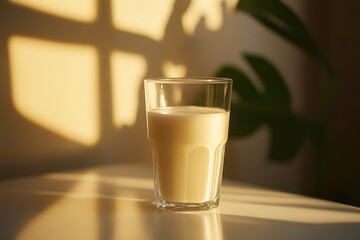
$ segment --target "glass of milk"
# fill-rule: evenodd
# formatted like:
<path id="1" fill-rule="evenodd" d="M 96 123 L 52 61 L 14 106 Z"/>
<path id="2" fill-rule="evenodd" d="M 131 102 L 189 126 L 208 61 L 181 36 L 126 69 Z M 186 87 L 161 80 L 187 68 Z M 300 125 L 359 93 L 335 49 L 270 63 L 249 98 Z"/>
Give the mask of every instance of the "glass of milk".
<path id="1" fill-rule="evenodd" d="M 207 210 L 218 206 L 220 198 L 220 191 L 222 176 L 224 154 L 228 133 L 232 83 L 231 79 L 209 77 L 205 78 L 153 78 L 144 80 L 147 124 L 147 135 L 152 146 L 153 152 L 155 194 L 157 207 L 162 209 L 178 211 L 199 210 Z"/>

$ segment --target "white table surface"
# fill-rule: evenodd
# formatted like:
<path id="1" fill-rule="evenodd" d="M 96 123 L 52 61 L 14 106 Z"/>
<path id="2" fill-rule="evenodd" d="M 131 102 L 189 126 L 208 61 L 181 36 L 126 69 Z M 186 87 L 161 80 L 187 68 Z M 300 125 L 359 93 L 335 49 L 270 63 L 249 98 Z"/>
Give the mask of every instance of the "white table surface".
<path id="1" fill-rule="evenodd" d="M 360 209 L 345 205 L 256 187 L 249 185 L 224 181 L 221 200 L 219 208 L 208 211 L 175 213 L 156 209 L 153 203 L 153 185 L 151 169 L 146 167 L 126 165 L 113 165 L 80 170 L 54 173 L 12 180 L 0 181 L 0 240 L 17 239 L 45 240 L 62 239 L 90 240 L 95 239 L 184 239 L 188 240 L 217 239 L 221 240 L 235 239 L 360 239 Z"/>

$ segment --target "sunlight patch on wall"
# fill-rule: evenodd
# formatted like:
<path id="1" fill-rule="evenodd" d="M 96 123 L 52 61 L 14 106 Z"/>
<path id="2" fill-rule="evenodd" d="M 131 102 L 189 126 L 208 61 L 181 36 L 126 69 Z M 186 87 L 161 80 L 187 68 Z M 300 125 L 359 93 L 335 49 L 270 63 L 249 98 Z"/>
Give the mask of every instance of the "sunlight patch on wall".
<path id="1" fill-rule="evenodd" d="M 118 51 L 114 51 L 110 57 L 111 71 L 111 75 L 113 111 L 113 122 L 116 127 L 131 126 L 135 123 L 139 104 L 139 97 L 141 84 L 146 71 L 146 62 L 143 56 L 136 54 L 132 54 Z"/>
<path id="2" fill-rule="evenodd" d="M 12 3 L 20 5 L 36 10 L 50 14 L 79 21 L 90 22 L 94 21 L 96 19 L 97 11 L 97 0 L 60 0 L 62 1 L 56 0 L 8 0 Z"/>
<path id="3" fill-rule="evenodd" d="M 173 4 L 176 0 L 154 0 L 150 1 L 146 0 L 111 0 L 112 12 L 112 20 L 114 25 L 117 29 L 133 33 L 147 36 L 157 41 L 159 41 L 163 38 L 166 26 L 170 16 L 172 9 Z"/>
<path id="4" fill-rule="evenodd" d="M 72 141 L 89 146 L 94 145 L 98 140 L 100 135 L 99 131 L 98 81 L 97 83 L 98 69 L 97 54 L 96 49 L 90 46 L 71 44 L 67 44 L 19 36 L 12 36 L 8 43 L 10 59 L 10 68 L 12 92 L 12 96 L 15 108 L 19 113 L 31 121 L 43 127 Z"/>
<path id="5" fill-rule="evenodd" d="M 205 25 L 208 30 L 215 31 L 219 30 L 223 24 L 222 11 L 229 10 L 234 8 L 238 0 L 192 0 L 188 8 L 182 18 L 182 22 L 185 33 L 189 35 L 193 35 L 197 26 L 204 17 Z M 225 9 L 222 8 L 225 7 Z"/>
<path id="6" fill-rule="evenodd" d="M 162 65 L 162 71 L 164 76 L 167 77 L 182 77 L 186 76 L 186 74 L 187 70 L 185 65 L 181 64 L 174 64 L 173 62 L 169 61 L 165 61 Z"/>

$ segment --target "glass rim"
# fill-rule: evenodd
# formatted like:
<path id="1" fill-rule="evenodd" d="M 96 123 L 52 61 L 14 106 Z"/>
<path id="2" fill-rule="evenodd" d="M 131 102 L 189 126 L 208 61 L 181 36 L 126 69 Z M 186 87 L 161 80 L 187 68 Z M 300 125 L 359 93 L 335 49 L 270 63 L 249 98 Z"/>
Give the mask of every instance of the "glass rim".
<path id="1" fill-rule="evenodd" d="M 217 77 L 150 77 L 152 78 L 148 78 L 144 79 L 144 82 L 164 83 L 172 84 L 173 83 L 180 83 L 199 84 L 205 84 L 214 83 L 212 84 L 221 83 L 231 83 L 233 80 L 229 78 Z"/>

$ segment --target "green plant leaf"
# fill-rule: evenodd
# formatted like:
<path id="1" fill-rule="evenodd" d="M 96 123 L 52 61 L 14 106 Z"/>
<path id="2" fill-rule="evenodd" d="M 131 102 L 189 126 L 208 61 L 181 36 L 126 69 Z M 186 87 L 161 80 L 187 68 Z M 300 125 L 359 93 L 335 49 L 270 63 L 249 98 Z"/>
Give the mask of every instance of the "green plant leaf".
<path id="1" fill-rule="evenodd" d="M 272 140 L 269 154 L 269 158 L 275 160 L 279 162 L 285 162 L 289 161 L 294 157 L 305 141 L 310 135 L 312 123 L 305 120 L 293 113 L 288 114 L 283 116 L 266 116 L 269 118 L 265 120 L 268 124 L 271 130 L 271 136 Z"/>
<path id="2" fill-rule="evenodd" d="M 291 105 L 291 98 L 290 93 L 285 83 L 277 69 L 266 60 L 264 58 L 251 54 L 244 54 L 245 58 L 248 63 L 252 68 L 265 87 L 264 99 L 265 97 L 268 103 L 270 102 L 279 107 L 287 109 L 290 109 Z"/>
<path id="3" fill-rule="evenodd" d="M 240 98 L 240 102 L 233 101 L 231 107 L 231 113 L 235 113 L 230 115 L 230 124 L 230 129 L 229 133 L 230 137 L 243 136 L 249 135 L 255 131 L 261 124 L 261 119 L 257 115 L 257 113 L 242 107 L 242 104 L 239 105 L 239 103 L 244 102 L 257 102 L 261 100 L 261 96 L 248 77 L 241 70 L 234 66 L 228 65 L 224 65 L 216 74 L 216 76 L 220 76 L 227 77 L 233 79 L 233 96 L 234 92 Z"/>
<path id="4" fill-rule="evenodd" d="M 317 47 L 303 23 L 292 10 L 279 0 L 239 0 L 236 9 L 248 14 L 265 26 L 282 37 L 296 45 L 310 54 L 319 61 L 325 71 L 331 79 L 336 79 L 334 71 L 326 59 Z"/>
<path id="5" fill-rule="evenodd" d="M 254 71 L 266 90 L 262 93 L 253 85 L 251 80 L 245 73 L 235 66 L 226 65 L 219 70 L 216 75 L 220 77 L 227 77 L 233 79 L 233 91 L 239 95 L 240 100 L 232 102 L 230 118 L 230 137 L 244 137 L 250 135 L 260 127 L 264 125 L 269 127 L 271 134 L 271 143 L 268 157 L 273 161 L 282 162 L 286 162 L 290 161 L 301 147 L 306 139 L 310 136 L 310 132 L 312 127 L 312 123 L 303 119 L 294 113 L 291 108 L 291 100 L 290 93 L 279 71 L 268 61 L 264 58 L 253 54 L 245 54 L 244 56 L 246 61 Z"/>
<path id="6" fill-rule="evenodd" d="M 246 74 L 239 69 L 235 66 L 229 65 L 225 65 L 215 74 L 218 76 L 226 76 L 229 78 L 233 79 L 233 92 L 234 92 L 240 95 L 243 100 L 252 101 L 258 101 L 261 97 L 257 90 L 253 85 L 251 81 L 246 75 Z"/>

